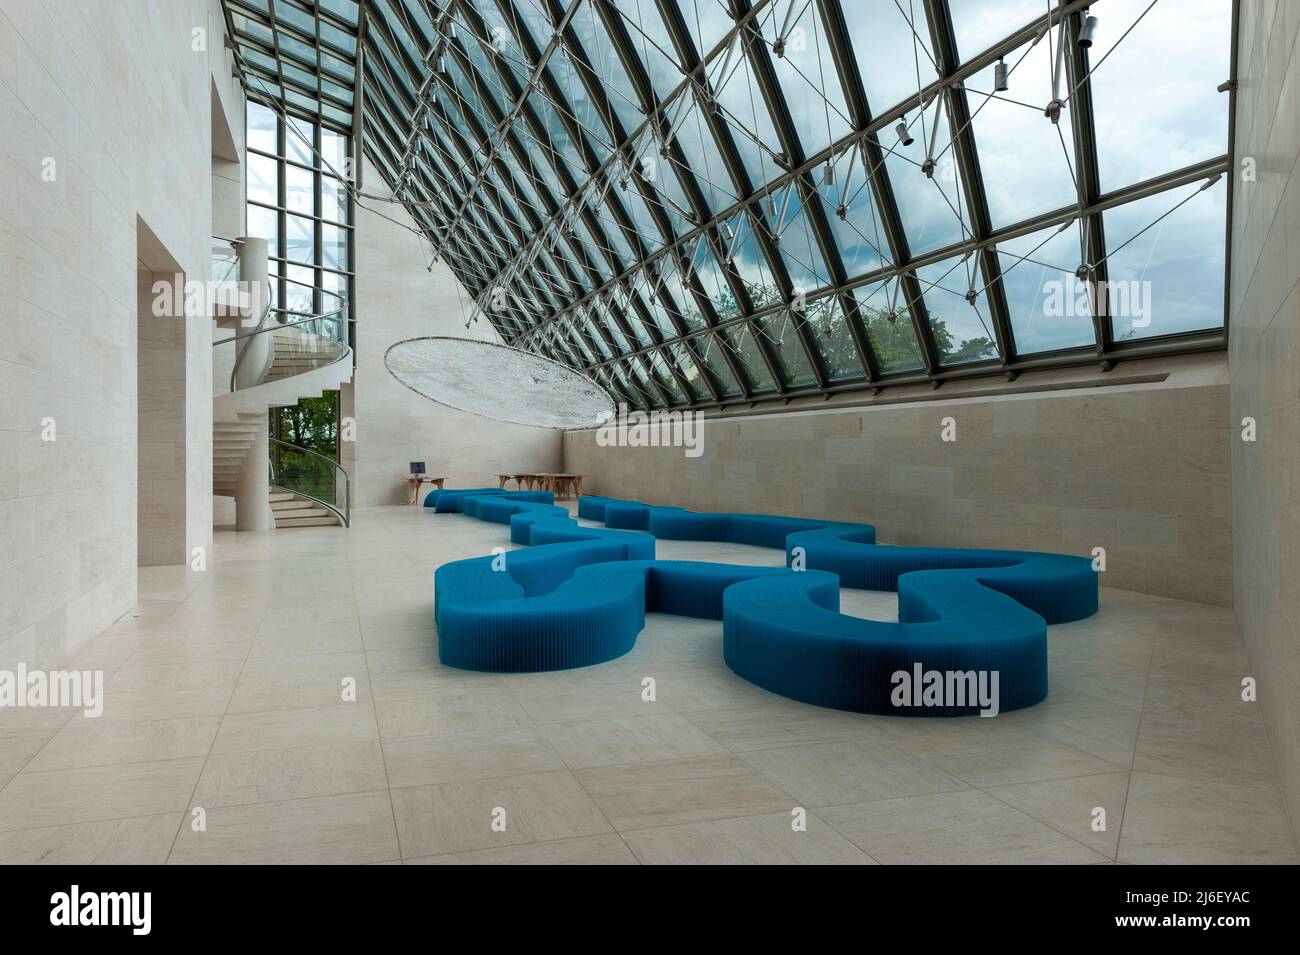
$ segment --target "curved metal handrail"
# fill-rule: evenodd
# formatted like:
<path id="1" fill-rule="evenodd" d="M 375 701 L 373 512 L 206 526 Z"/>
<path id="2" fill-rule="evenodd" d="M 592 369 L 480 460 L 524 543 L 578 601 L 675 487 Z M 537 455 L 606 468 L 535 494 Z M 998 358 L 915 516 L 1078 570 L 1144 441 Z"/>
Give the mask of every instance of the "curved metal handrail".
<path id="1" fill-rule="evenodd" d="M 271 437 L 267 439 L 273 452 L 267 456 L 271 479 L 271 485 L 283 491 L 308 498 L 329 510 L 339 517 L 344 527 L 350 527 L 350 479 L 345 469 L 333 459 L 316 451 Z M 277 448 L 285 448 L 311 456 L 327 463 L 333 468 L 334 488 L 334 497 L 338 499 L 339 478 L 341 474 L 343 482 L 343 505 L 342 510 L 334 503 L 298 489 L 286 487 L 275 483 L 276 474 L 273 450 Z"/>

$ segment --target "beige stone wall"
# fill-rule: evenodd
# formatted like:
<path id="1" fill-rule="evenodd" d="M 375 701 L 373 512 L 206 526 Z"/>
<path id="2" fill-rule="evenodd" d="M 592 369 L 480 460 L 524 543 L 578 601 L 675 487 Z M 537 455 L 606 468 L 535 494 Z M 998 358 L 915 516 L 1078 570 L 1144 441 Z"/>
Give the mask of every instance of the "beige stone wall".
<path id="1" fill-rule="evenodd" d="M 1132 365 L 1133 377 L 1169 374 L 1165 381 L 1108 388 L 1084 388 L 1000 397 L 940 398 L 833 411 L 705 420 L 703 455 L 689 459 L 680 448 L 599 447 L 593 431 L 566 434 L 565 469 L 585 474 L 584 491 L 698 509 L 802 515 L 873 523 L 882 543 L 1032 549 L 1088 555 L 1097 546 L 1107 549 L 1106 585 L 1225 605 L 1232 604 L 1230 539 L 1227 388 L 1221 355 L 1160 366 Z M 957 441 L 941 441 L 944 418 L 954 418 Z M 1033 386 L 1032 375 L 1017 384 Z"/>
<path id="2" fill-rule="evenodd" d="M 109 3 L 70 3 L 63 0 L 0 0 L 0 377 L 0 666 L 46 665 L 63 658 L 134 605 L 137 594 L 137 227 L 142 220 L 189 277 L 207 278 L 211 227 L 211 116 L 214 83 L 221 103 L 238 104 L 217 0 L 119 0 Z M 211 539 L 211 320 L 198 315 L 185 321 L 187 545 L 209 547 Z M 42 441 L 43 419 L 57 421 L 57 441 Z"/>
<path id="3" fill-rule="evenodd" d="M 1295 580 L 1300 563 L 1300 286 L 1300 178 L 1296 166 L 1300 145 L 1300 63 L 1296 54 L 1300 3 L 1242 0 L 1239 37 L 1236 150 L 1238 176 L 1233 213 L 1230 330 L 1233 502 L 1236 608 L 1269 733 L 1293 820 L 1300 819 L 1300 592 Z M 1255 418 L 1258 439 L 1251 444 L 1239 439 L 1241 420 Z M 1247 157 L 1254 162 L 1256 181 L 1243 181 L 1239 171 Z"/>
<path id="4" fill-rule="evenodd" d="M 169 280 L 169 276 L 142 270 L 137 273 L 138 289 L 137 367 L 137 448 L 138 456 L 137 521 L 138 562 L 140 566 L 172 565 L 187 563 L 187 542 L 186 327 L 180 320 L 160 320 L 153 313 L 153 282 Z"/>
<path id="5" fill-rule="evenodd" d="M 498 340 L 482 320 L 467 330 L 464 326 L 469 300 L 443 262 L 427 270 L 428 243 L 385 216 L 413 226 L 412 220 L 398 206 L 376 203 L 374 210 L 356 209 L 356 301 L 358 364 L 350 395 L 344 394 L 344 408 L 351 404 L 356 422 L 356 447 L 343 449 L 342 459 L 354 482 L 354 506 L 405 503 L 408 487 L 405 478 L 410 460 L 423 460 L 432 474 L 448 477 L 447 487 L 496 485 L 498 471 L 560 469 L 561 432 L 504 424 L 461 412 L 423 398 L 395 380 L 384 366 L 384 352 L 395 342 L 419 336 L 443 335 Z M 365 192 L 383 192 L 383 182 L 372 166 L 364 171 Z"/>

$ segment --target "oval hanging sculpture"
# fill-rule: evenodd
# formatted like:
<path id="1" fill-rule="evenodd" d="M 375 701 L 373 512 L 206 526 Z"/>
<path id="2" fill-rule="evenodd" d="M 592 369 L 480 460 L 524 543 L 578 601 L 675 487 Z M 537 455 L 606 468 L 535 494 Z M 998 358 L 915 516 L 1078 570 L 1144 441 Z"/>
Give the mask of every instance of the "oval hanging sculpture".
<path id="1" fill-rule="evenodd" d="M 454 409 L 507 423 L 555 429 L 595 428 L 615 412 L 614 402 L 607 392 L 590 378 L 557 361 L 494 342 L 446 336 L 431 336 L 400 341 L 389 347 L 384 360 L 389 373 L 399 382 L 425 398 Z"/>

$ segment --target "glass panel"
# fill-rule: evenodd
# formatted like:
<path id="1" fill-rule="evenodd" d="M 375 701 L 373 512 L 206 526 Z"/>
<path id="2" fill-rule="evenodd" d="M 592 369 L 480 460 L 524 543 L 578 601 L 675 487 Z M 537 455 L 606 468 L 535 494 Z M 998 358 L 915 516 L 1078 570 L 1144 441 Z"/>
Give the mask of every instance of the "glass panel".
<path id="1" fill-rule="evenodd" d="M 323 265 L 328 268 L 348 269 L 347 238 L 347 231 L 341 227 L 325 223 L 321 225 L 322 237 Z"/>
<path id="2" fill-rule="evenodd" d="M 281 253 L 278 240 L 278 214 L 273 210 L 251 204 L 247 205 L 247 234 L 251 237 L 268 239 L 268 254 L 272 257 L 279 257 Z"/>
<path id="3" fill-rule="evenodd" d="M 818 191 L 825 218 L 829 224 L 847 276 L 851 278 L 881 267 L 890 259 L 890 252 L 871 187 L 859 154 L 851 163 L 848 157 L 841 157 L 834 167 L 835 183 L 819 186 Z"/>
<path id="4" fill-rule="evenodd" d="M 310 123 L 290 116 L 286 123 L 285 132 L 285 146 L 287 158 L 306 165 L 315 165 L 313 150 L 314 134 L 314 126 Z"/>
<path id="5" fill-rule="evenodd" d="M 723 341 L 745 377 L 751 392 L 766 392 L 776 390 L 776 386 L 756 343 L 754 333 L 746 322 L 720 332 Z"/>
<path id="6" fill-rule="evenodd" d="M 707 335 L 691 339 L 702 364 L 706 367 L 717 383 L 723 397 L 739 396 L 743 391 L 724 354 L 724 347 L 715 335 Z"/>
<path id="7" fill-rule="evenodd" d="M 907 307 L 896 279 L 860 287 L 854 291 L 860 317 L 867 334 L 879 371 L 883 374 L 907 372 L 923 368 L 924 362 L 910 311 Z"/>
<path id="8" fill-rule="evenodd" d="M 322 128 L 321 133 L 321 149 L 322 157 L 327 166 L 340 176 L 346 175 L 349 157 L 347 136 Z"/>
<path id="9" fill-rule="evenodd" d="M 805 0 L 786 0 L 775 5 L 776 11 L 763 26 L 764 38 L 773 51 L 772 62 L 801 144 L 803 157 L 811 156 L 847 134 L 851 127 L 842 89 L 816 5 Z M 785 7 L 796 7 L 797 15 L 790 21 Z M 860 0 L 854 0 L 846 6 L 856 6 Z"/>
<path id="10" fill-rule="evenodd" d="M 914 110 L 907 118 L 914 141 L 910 147 L 898 142 L 892 129 L 881 133 L 883 147 L 887 150 L 885 163 L 910 250 L 915 255 L 958 242 L 969 234 L 967 212 L 960 177 L 950 149 L 950 126 L 945 108 L 939 120 L 937 134 L 934 130 L 937 106 L 941 98 L 924 111 L 924 117 Z M 934 176 L 927 176 L 923 168 L 932 134 L 935 141 L 932 155 L 935 161 Z"/>
<path id="11" fill-rule="evenodd" d="M 929 41 L 929 26 L 921 4 L 888 0 L 845 0 L 840 5 L 848 28 L 870 109 L 874 116 L 898 104 L 938 78 Z"/>
<path id="12" fill-rule="evenodd" d="M 997 350 L 982 279 L 973 256 L 964 259 L 956 257 L 918 268 L 916 274 L 929 318 L 931 332 L 941 364 L 949 365 L 996 358 Z M 972 287 L 977 293 L 973 304 L 965 297 Z"/>
<path id="13" fill-rule="evenodd" d="M 1045 40 L 1010 53 L 1004 62 L 1008 70 L 1008 92 L 996 93 L 993 64 L 966 82 L 966 93 L 992 224 L 995 228 L 1028 219 L 1034 214 L 1074 204 L 1077 200 L 1074 171 L 1074 152 L 1071 109 L 1064 109 L 1055 125 L 1043 113 L 1043 105 L 1052 99 L 1052 55 Z M 942 168 L 946 175 L 951 171 L 950 163 Z"/>
<path id="14" fill-rule="evenodd" d="M 837 297 L 830 296 L 808 303 L 805 318 L 807 328 L 822 357 L 822 362 L 829 380 L 836 381 L 863 377 L 864 373 L 850 329 L 845 319 Z"/>
<path id="15" fill-rule="evenodd" d="M 1096 343 L 1087 286 L 1075 277 L 1080 261 L 1080 225 L 1072 222 L 1064 229 L 1053 227 L 1000 243 L 997 247 L 1002 283 L 1018 354 L 1047 351 Z"/>
<path id="16" fill-rule="evenodd" d="M 810 384 L 815 380 L 815 375 L 802 344 L 793 319 L 787 311 L 777 315 L 753 320 L 758 332 L 763 337 L 768 350 L 774 354 L 782 373 L 783 381 L 786 387 L 798 387 Z"/>
<path id="17" fill-rule="evenodd" d="M 1149 0 L 1109 0 L 1089 10 L 1099 16 L 1094 45 L 1089 51 L 1101 188 L 1105 192 L 1227 152 L 1228 95 L 1216 92 L 1216 87 L 1229 78 L 1232 0 L 1184 0 L 1151 4 Z"/>
<path id="18" fill-rule="evenodd" d="M 313 264 L 316 262 L 314 244 L 314 222 L 310 219 L 292 215 L 286 215 L 286 250 L 285 255 L 289 260 Z"/>
<path id="19" fill-rule="evenodd" d="M 313 172 L 290 164 L 285 164 L 285 184 L 286 188 L 285 205 L 289 211 L 311 215 L 315 212 L 314 189 L 315 176 Z"/>
<path id="20" fill-rule="evenodd" d="M 247 128 L 247 147 L 275 155 L 278 151 L 277 138 L 277 115 L 272 109 L 249 99 L 246 106 Z"/>
<path id="21" fill-rule="evenodd" d="M 274 159 L 251 153 L 247 155 L 247 198 L 251 201 L 255 201 L 271 205 L 279 205 L 278 184 L 278 162 Z"/>
<path id="22" fill-rule="evenodd" d="M 321 214 L 322 218 L 333 221 L 346 222 L 347 204 L 347 195 L 346 184 L 327 175 L 322 175 L 321 179 L 322 199 Z"/>
<path id="23" fill-rule="evenodd" d="M 312 268 L 300 266 L 289 265 L 284 268 L 285 286 L 285 306 L 288 310 L 306 315 L 316 314 L 314 291 L 316 273 Z"/>
<path id="24" fill-rule="evenodd" d="M 1106 211 L 1102 216 L 1108 250 L 1108 296 L 1114 340 L 1125 341 L 1222 327 L 1225 271 L 1224 231 L 1226 180 L 1222 179 L 1203 193 L 1197 185 L 1162 193 Z"/>
<path id="25" fill-rule="evenodd" d="M 947 0 L 960 57 L 967 61 L 1015 32 L 1018 28 L 1044 16 L 1047 8 L 1043 0 Z"/>

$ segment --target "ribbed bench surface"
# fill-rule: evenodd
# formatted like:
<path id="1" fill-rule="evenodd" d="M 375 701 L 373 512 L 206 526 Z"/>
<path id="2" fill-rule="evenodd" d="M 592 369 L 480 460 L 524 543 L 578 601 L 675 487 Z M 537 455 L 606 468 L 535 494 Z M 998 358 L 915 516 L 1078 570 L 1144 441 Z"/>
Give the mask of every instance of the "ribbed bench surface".
<path id="1" fill-rule="evenodd" d="M 1000 711 L 1030 706 L 1047 696 L 1047 625 L 1085 618 L 1097 610 L 1097 576 L 1087 558 L 1034 552 L 876 545 L 872 525 L 780 516 L 700 512 L 588 495 L 579 499 L 579 516 L 606 526 L 582 527 L 543 492 L 507 492 L 490 488 L 431 492 L 424 505 L 510 525 L 512 541 L 529 548 L 442 565 L 435 573 L 435 612 L 440 660 L 449 666 L 497 672 L 527 672 L 588 666 L 616 658 L 631 649 L 649 611 L 723 620 L 725 661 L 735 673 L 773 692 L 805 702 L 859 712 L 937 716 L 977 713 L 978 702 L 929 704 L 895 693 L 899 673 L 996 674 Z M 728 542 L 784 549 L 787 568 L 655 560 L 655 538 Z M 838 613 L 840 587 L 898 591 L 899 622 L 885 624 Z"/>

